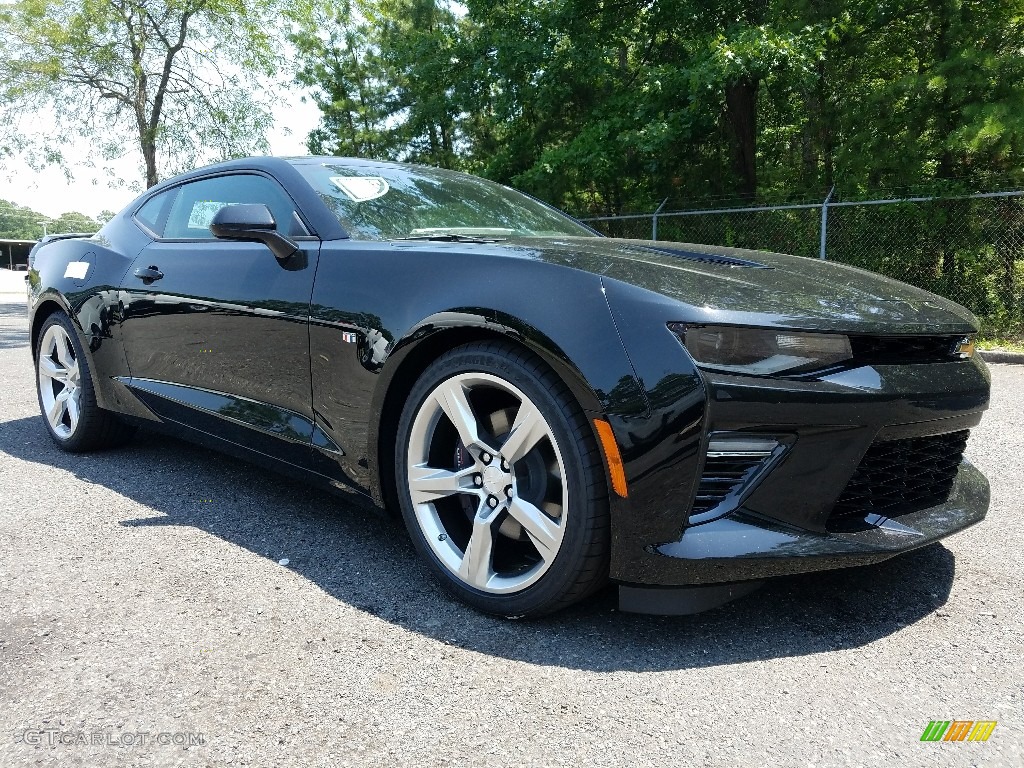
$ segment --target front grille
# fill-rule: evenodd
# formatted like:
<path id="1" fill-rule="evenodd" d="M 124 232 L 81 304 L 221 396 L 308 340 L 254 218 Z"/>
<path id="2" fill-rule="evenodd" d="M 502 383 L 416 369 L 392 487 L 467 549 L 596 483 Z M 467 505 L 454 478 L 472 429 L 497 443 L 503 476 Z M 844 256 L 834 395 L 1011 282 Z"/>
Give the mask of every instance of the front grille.
<path id="1" fill-rule="evenodd" d="M 956 351 L 957 345 L 964 339 L 964 335 L 894 336 L 856 336 L 849 336 L 855 362 L 862 364 L 895 364 L 940 362 L 960 359 Z"/>
<path id="2" fill-rule="evenodd" d="M 877 442 L 870 447 L 836 504 L 829 519 L 829 528 L 837 530 L 852 522 L 862 521 L 867 514 L 879 514 L 890 518 L 939 504 L 947 500 L 966 447 L 969 430 L 941 435 Z"/>
<path id="3" fill-rule="evenodd" d="M 701 477 L 692 510 L 691 518 L 711 511 L 723 504 L 731 495 L 739 491 L 762 465 L 767 455 L 742 456 L 738 455 L 709 456 L 706 460 L 704 471 Z"/>

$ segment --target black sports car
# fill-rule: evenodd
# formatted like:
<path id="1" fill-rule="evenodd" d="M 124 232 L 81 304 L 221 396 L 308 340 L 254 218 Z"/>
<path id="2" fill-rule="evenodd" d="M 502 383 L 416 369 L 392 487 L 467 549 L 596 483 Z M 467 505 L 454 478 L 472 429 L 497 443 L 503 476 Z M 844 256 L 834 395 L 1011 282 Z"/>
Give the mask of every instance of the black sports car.
<path id="1" fill-rule="evenodd" d="M 93 236 L 58 239 L 36 247 L 29 279 L 31 335 L 43 423 L 60 448 L 78 452 L 121 444 L 141 422 L 286 470 L 402 515 L 418 551 L 447 589 L 478 609 L 508 616 L 538 615 L 564 607 L 612 580 L 627 611 L 694 612 L 740 595 L 767 577 L 871 563 L 929 544 L 983 519 L 990 501 L 987 480 L 963 457 L 969 429 L 978 423 L 990 397 L 988 371 L 972 350 L 977 321 L 963 308 L 925 292 L 858 269 L 791 256 L 693 245 L 608 239 L 532 198 L 479 178 L 430 168 L 338 158 L 254 158 L 215 165 L 172 178 L 142 195 Z"/>

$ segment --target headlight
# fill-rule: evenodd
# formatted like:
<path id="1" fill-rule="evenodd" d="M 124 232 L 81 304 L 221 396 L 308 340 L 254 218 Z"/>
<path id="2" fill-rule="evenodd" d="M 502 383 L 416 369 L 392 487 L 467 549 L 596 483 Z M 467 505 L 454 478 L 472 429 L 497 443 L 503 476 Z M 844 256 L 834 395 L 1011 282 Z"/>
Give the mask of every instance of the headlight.
<path id="1" fill-rule="evenodd" d="M 738 327 L 688 325 L 681 323 L 670 323 L 669 327 L 679 338 L 691 356 L 701 367 L 720 371 L 756 375 L 769 375 L 781 373 L 799 373 L 827 368 L 851 359 L 853 355 L 849 338 L 840 334 L 813 333 Z"/>

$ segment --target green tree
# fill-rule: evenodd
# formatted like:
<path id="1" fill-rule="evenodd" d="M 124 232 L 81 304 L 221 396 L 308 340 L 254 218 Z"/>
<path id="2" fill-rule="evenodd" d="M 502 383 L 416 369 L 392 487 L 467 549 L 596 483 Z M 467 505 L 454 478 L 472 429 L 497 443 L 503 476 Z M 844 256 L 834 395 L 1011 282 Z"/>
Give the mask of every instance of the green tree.
<path id="1" fill-rule="evenodd" d="M 4 200 L 0 200 L 0 238 L 7 239 L 36 239 L 42 235 L 43 229 L 41 222 L 48 221 L 48 217 L 29 208 Z"/>
<path id="2" fill-rule="evenodd" d="M 325 4 L 306 7 L 292 36 L 301 63 L 296 81 L 311 89 L 312 98 L 322 111 L 322 124 L 309 136 L 309 149 L 315 154 L 339 154 L 427 163 L 452 168 L 461 164 L 462 133 L 453 93 L 461 69 L 454 53 L 464 35 L 471 31 L 446 4 L 429 0 L 333 0 Z"/>
<path id="3" fill-rule="evenodd" d="M 26 207 L 0 199 L 0 239 L 15 239 L 34 240 L 43 237 L 44 229 L 48 234 L 78 232 L 96 232 L 102 226 L 100 222 L 84 214 L 76 212 L 67 212 L 55 219 Z"/>
<path id="4" fill-rule="evenodd" d="M 66 212 L 48 223 L 48 230 L 50 234 L 67 233 L 94 233 L 100 229 L 100 223 L 94 219 L 86 215 L 76 212 Z"/>
<path id="5" fill-rule="evenodd" d="M 676 0 L 565 0 L 556 4 L 522 0 L 466 0 L 464 15 L 439 0 L 338 0 L 337 25 L 308 24 L 298 38 L 303 51 L 303 84 L 314 87 L 325 118 L 310 147 L 465 168 L 520 187 L 581 214 L 649 210 L 664 200 L 820 198 L 835 183 L 840 194 L 961 180 L 968 188 L 1024 176 L 1024 0 L 844 0 Z"/>
<path id="6" fill-rule="evenodd" d="M 104 157 L 122 156 L 133 143 L 142 156 L 147 187 L 156 184 L 161 174 L 193 164 L 198 158 L 222 158 L 265 148 L 264 134 L 271 120 L 265 104 L 254 94 L 253 77 L 273 75 L 279 57 L 273 36 L 277 5 L 270 0 L 247 4 L 244 0 L 21 0 L 0 7 L 0 33 L 5 43 L 0 63 L 0 120 L 7 129 L 1 147 L 9 153 L 19 151 L 50 162 L 60 162 L 67 137 L 82 136 Z"/>
<path id="7" fill-rule="evenodd" d="M 640 204 L 648 207 L 663 197 L 707 193 L 753 198 L 758 190 L 758 145 L 762 131 L 759 115 L 763 99 L 781 99 L 812 76 L 824 32 L 819 26 L 795 23 L 789 11 L 765 2 L 589 2 L 582 0 L 539 6 L 518 0 L 469 0 L 469 18 L 477 23 L 474 81 L 487 84 L 468 105 L 471 113 L 492 115 L 497 122 L 487 135 L 492 157 L 484 171 L 579 210 L 614 211 Z"/>

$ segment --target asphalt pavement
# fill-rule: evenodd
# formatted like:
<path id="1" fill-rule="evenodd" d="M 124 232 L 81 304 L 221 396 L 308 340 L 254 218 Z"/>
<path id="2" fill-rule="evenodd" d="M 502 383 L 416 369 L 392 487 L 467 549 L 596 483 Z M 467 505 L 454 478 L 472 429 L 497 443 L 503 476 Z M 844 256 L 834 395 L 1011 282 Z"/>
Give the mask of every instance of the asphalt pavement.
<path id="1" fill-rule="evenodd" d="M 986 522 L 941 543 L 873 567 L 782 579 L 715 611 L 692 617 L 644 617 L 617 612 L 612 592 L 543 621 L 513 622 L 487 618 L 453 602 L 426 576 L 399 524 L 346 507 L 342 500 L 220 455 L 146 432 L 116 452 L 64 455 L 51 444 L 38 415 L 22 298 L 8 295 L 0 305 L 0 766 L 11 766 L 564 766 L 1023 766 L 1024 762 L 1024 591 L 1021 574 L 1024 545 L 1024 366 L 992 365 L 993 407 L 971 437 L 968 454 L 991 480 L 994 501 Z M 921 742 L 922 733 L 931 721 L 997 721 L 987 742 Z"/>

